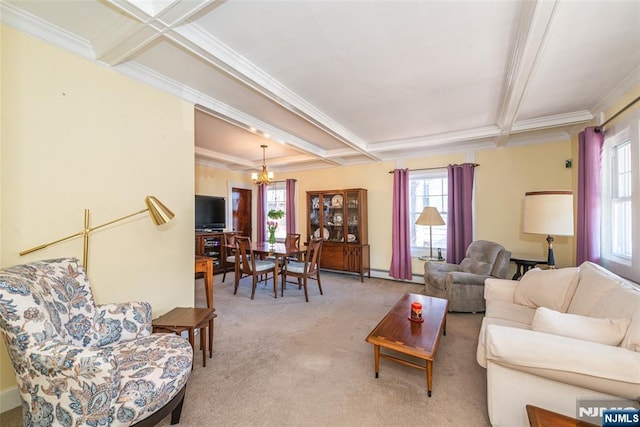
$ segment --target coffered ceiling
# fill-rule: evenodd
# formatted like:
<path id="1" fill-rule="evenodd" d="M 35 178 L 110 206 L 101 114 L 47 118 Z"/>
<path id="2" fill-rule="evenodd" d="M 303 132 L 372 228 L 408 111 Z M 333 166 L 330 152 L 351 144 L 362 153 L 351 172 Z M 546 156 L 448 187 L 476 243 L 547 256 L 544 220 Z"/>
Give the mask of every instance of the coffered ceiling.
<path id="1" fill-rule="evenodd" d="M 266 156 L 270 171 L 284 171 L 391 160 L 446 152 L 566 139 L 600 113 L 606 106 L 640 81 L 640 1 L 518 1 L 514 0 L 472 1 L 331 1 L 163 0 L 5 1 L 0 2 L 2 22 L 195 103 L 196 107 L 195 155 L 198 162 L 241 171 L 256 171 L 262 162 L 261 144 L 267 144 Z"/>

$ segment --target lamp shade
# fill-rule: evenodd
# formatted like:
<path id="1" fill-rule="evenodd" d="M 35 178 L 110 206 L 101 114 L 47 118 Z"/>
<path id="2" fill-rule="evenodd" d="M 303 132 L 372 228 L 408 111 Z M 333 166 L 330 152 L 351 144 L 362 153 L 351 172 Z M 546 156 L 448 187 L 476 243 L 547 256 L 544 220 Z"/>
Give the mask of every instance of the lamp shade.
<path id="1" fill-rule="evenodd" d="M 573 195 L 571 191 L 539 191 L 525 193 L 523 216 L 523 233 L 554 235 L 561 236 L 573 236 L 574 232 Z"/>
<path id="2" fill-rule="evenodd" d="M 431 226 L 436 225 L 444 225 L 445 223 L 440 214 L 437 208 L 433 207 L 424 207 L 424 208 L 420 215 L 416 220 L 415 224 L 420 225 L 427 225 Z"/>
<path id="3" fill-rule="evenodd" d="M 145 202 L 148 208 L 149 214 L 152 220 L 155 225 L 160 225 L 164 224 L 168 222 L 175 217 L 174 213 L 155 197 L 153 196 L 148 196 L 145 198 Z"/>

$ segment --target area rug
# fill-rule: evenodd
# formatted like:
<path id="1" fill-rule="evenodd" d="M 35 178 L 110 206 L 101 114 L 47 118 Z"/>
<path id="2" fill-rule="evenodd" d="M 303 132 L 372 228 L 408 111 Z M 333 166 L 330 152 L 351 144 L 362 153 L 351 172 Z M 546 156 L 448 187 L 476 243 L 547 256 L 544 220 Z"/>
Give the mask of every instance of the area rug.
<path id="1" fill-rule="evenodd" d="M 364 341 L 367 335 L 405 292 L 422 293 L 424 286 L 366 277 L 363 284 L 357 275 L 321 272 L 324 295 L 319 294 L 316 282 L 312 281 L 309 287 L 309 303 L 305 302 L 303 291 L 293 284 L 288 284 L 283 297 L 274 298 L 272 282 L 258 284 L 255 299 L 250 300 L 251 278 L 242 279 L 237 295 L 233 295 L 233 272 L 221 283 L 222 274 L 214 277 L 214 303 L 218 316 L 215 321 L 214 352 L 206 367 L 202 367 L 202 352 L 196 351 L 194 369 L 188 383 L 180 426 L 396 426 L 400 425 L 441 426 L 489 426 L 486 399 L 486 371 L 476 363 L 475 352 L 482 314 L 449 313 L 447 319 L 447 335 L 442 337 L 434 365 L 432 397 L 427 397 L 425 372 L 381 359 L 379 379 L 374 378 L 373 346 Z M 0 427 L 17 427 L 21 425 L 20 407 L 0 415 Z M 196 283 L 196 306 L 206 306 L 201 278 Z M 159 425 L 170 426 L 170 417 Z"/>
<path id="2" fill-rule="evenodd" d="M 258 284 L 255 299 L 251 301 L 251 278 L 241 280 L 237 295 L 233 295 L 233 273 L 221 284 L 221 275 L 215 275 L 214 302 L 218 316 L 216 320 L 213 358 L 202 368 L 202 354 L 196 351 L 195 368 L 189 381 L 180 426 L 386 426 L 409 425 L 456 426 L 489 426 L 486 405 L 486 371 L 475 362 L 475 352 L 482 315 L 448 313 L 447 335 L 442 338 L 434 366 L 433 397 L 427 397 L 425 372 L 382 359 L 379 378 L 374 377 L 373 346 L 364 341 L 367 335 L 405 292 L 422 293 L 424 286 L 373 278 L 361 282 L 359 276 L 324 271 L 321 276 L 324 295 L 320 295 L 315 280 L 309 284 L 309 303 L 305 302 L 303 292 L 294 284 L 288 284 L 283 297 L 274 298 L 272 281 Z M 205 299 L 197 280 L 196 305 L 203 306 Z M 168 418 L 160 425 L 170 425 Z"/>

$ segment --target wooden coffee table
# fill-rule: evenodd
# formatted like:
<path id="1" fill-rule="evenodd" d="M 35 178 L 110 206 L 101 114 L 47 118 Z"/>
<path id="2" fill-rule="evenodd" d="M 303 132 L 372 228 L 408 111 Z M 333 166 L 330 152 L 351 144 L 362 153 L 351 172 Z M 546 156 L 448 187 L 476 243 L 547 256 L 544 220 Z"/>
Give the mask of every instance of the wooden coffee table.
<path id="1" fill-rule="evenodd" d="M 432 390 L 432 382 L 433 364 L 437 351 L 441 334 L 446 336 L 446 315 L 448 307 L 448 300 L 418 294 L 406 293 L 378 324 L 367 337 L 366 341 L 374 345 L 375 378 L 378 378 L 380 357 L 411 367 L 426 371 L 426 376 L 428 395 L 431 398 Z M 392 350 L 401 354 L 409 355 L 424 360 L 425 366 L 387 354 L 381 354 L 380 347 Z M 411 303 L 419 301 L 422 305 L 422 314 L 424 322 L 420 323 L 409 320 Z"/>

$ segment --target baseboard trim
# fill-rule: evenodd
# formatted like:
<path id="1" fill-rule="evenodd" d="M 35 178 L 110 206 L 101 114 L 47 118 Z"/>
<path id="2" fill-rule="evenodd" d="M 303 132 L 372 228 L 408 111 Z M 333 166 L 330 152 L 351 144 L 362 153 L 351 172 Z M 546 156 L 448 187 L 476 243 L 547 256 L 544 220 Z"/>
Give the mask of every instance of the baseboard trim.
<path id="1" fill-rule="evenodd" d="M 20 395 L 16 386 L 14 388 L 2 391 L 0 391 L 0 413 L 8 411 L 17 407 L 21 406 L 21 402 Z"/>
<path id="2" fill-rule="evenodd" d="M 420 274 L 413 274 L 411 280 L 402 280 L 389 276 L 389 270 L 375 269 L 371 269 L 371 276 L 377 278 L 385 279 L 400 282 L 414 283 L 424 285 L 424 276 Z"/>
<path id="3" fill-rule="evenodd" d="M 389 276 L 389 270 L 375 269 L 370 269 L 371 277 L 399 282 L 413 283 L 417 284 L 424 285 L 424 279 L 423 275 L 415 274 L 412 275 L 412 280 L 402 280 Z M 321 271 L 326 271 L 343 274 L 359 276 L 359 272 L 353 272 L 337 270 L 322 268 Z M 365 272 L 365 280 L 367 276 Z"/>

